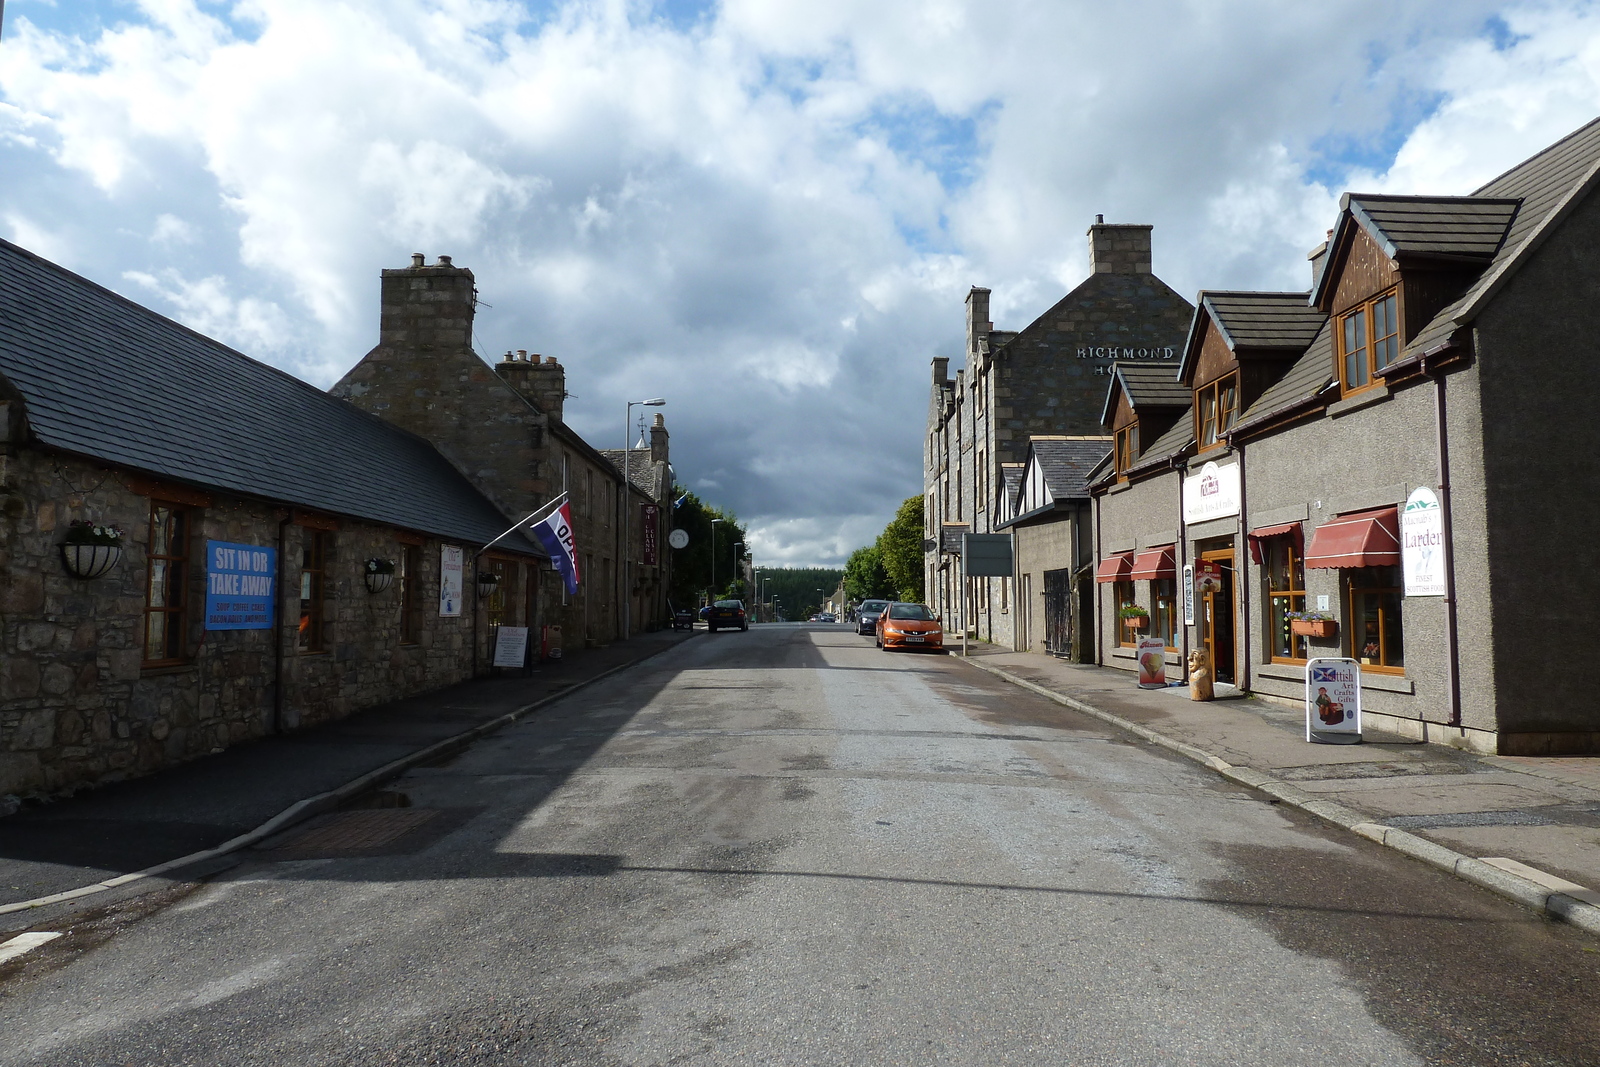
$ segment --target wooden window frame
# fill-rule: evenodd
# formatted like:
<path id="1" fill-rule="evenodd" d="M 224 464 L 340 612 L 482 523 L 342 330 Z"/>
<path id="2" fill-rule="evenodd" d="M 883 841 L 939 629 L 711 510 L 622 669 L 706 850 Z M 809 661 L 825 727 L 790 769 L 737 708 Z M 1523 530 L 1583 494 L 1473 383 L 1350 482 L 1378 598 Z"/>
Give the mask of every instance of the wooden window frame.
<path id="1" fill-rule="evenodd" d="M 328 652 L 326 610 L 327 588 L 327 566 L 332 532 L 305 526 L 302 535 L 300 582 L 301 613 L 296 638 L 296 654 L 301 656 L 324 655 Z"/>
<path id="2" fill-rule="evenodd" d="M 1401 345 L 1399 289 L 1396 285 L 1338 315 L 1335 328 L 1336 368 L 1343 396 L 1355 395 L 1383 385 L 1384 381 L 1379 372 L 1392 365 L 1398 357 Z M 1360 365 L 1365 380 L 1351 383 L 1352 358 Z M 1351 339 L 1351 333 L 1360 333 L 1359 343 Z M 1388 357 L 1380 361 L 1380 351 Z"/>
<path id="3" fill-rule="evenodd" d="M 490 556 L 480 564 L 480 569 L 488 573 L 495 573 L 499 578 L 494 590 L 485 600 L 487 624 L 493 628 L 514 623 L 514 619 L 508 616 L 508 610 L 513 602 L 510 595 L 511 578 L 515 572 L 514 560 L 507 557 Z"/>
<path id="4" fill-rule="evenodd" d="M 1121 610 L 1125 605 L 1137 603 L 1136 588 L 1135 583 L 1130 580 L 1113 582 L 1113 598 L 1115 602 L 1115 624 L 1117 628 L 1117 641 L 1119 647 L 1137 648 L 1137 639 L 1130 640 L 1128 635 L 1134 632 L 1127 626 L 1121 614 Z"/>
<path id="5" fill-rule="evenodd" d="M 153 498 L 150 502 L 142 643 L 142 668 L 155 668 L 187 664 L 189 614 L 191 553 L 193 536 L 193 511 L 186 504 Z M 172 552 L 171 538 L 167 538 L 169 552 L 156 553 L 158 515 L 164 511 L 180 523 L 178 538 L 182 552 Z M 152 616 L 162 616 L 163 655 L 151 657 L 151 634 Z M 166 586 L 159 606 L 152 604 L 157 561 L 165 563 Z"/>
<path id="6" fill-rule="evenodd" d="M 1403 618 L 1404 614 L 1404 594 L 1398 567 L 1367 568 L 1345 572 L 1347 618 L 1350 622 L 1346 629 L 1350 656 L 1360 661 L 1362 672 L 1401 676 L 1405 675 Z M 1393 620 L 1389 620 L 1380 598 L 1378 608 L 1379 631 L 1376 657 L 1363 656 L 1366 646 L 1357 644 L 1365 635 L 1357 630 L 1363 621 L 1357 610 L 1360 596 L 1382 597 L 1390 594 L 1394 595 L 1399 613 Z M 1390 664 L 1380 661 L 1387 656 L 1387 636 L 1391 621 L 1399 636 L 1401 664 Z M 1391 571 L 1395 585 L 1358 584 L 1364 576 L 1383 570 Z M 1374 658 L 1379 662 L 1368 662 Z"/>
<path id="7" fill-rule="evenodd" d="M 1202 453 L 1224 447 L 1226 431 L 1236 425 L 1240 414 L 1239 391 L 1239 373 L 1233 370 L 1196 389 L 1194 401 L 1196 443 L 1198 452 Z M 1212 414 L 1207 414 L 1206 407 L 1209 399 Z M 1224 407 L 1224 397 L 1229 401 Z"/>
<path id="8" fill-rule="evenodd" d="M 1290 653 L 1298 651 L 1300 656 L 1279 654 L 1278 628 L 1290 626 L 1285 613 L 1305 610 L 1307 599 L 1303 555 L 1297 549 L 1295 536 L 1286 534 L 1260 540 L 1265 594 L 1262 601 L 1266 614 L 1263 632 L 1267 639 L 1267 659 L 1271 663 L 1305 666 L 1308 659 L 1307 637 L 1288 631 Z M 1277 588 L 1277 571 L 1274 556 L 1280 549 L 1287 554 L 1287 585 Z"/>
<path id="9" fill-rule="evenodd" d="M 1139 425 L 1136 421 L 1121 429 L 1115 431 L 1115 468 L 1118 476 L 1125 476 L 1138 456 L 1139 446 Z"/>
<path id="10" fill-rule="evenodd" d="M 1178 583 L 1175 578 L 1150 580 L 1151 612 L 1151 636 L 1161 637 L 1166 651 L 1177 652 L 1178 625 L 1177 620 L 1177 599 Z M 1162 587 L 1166 587 L 1164 599 Z"/>
<path id="11" fill-rule="evenodd" d="M 421 617 L 418 608 L 417 588 L 421 578 L 421 546 L 404 540 L 399 547 L 399 558 L 397 562 L 399 593 L 398 597 L 400 614 L 399 643 L 406 646 L 418 645 Z"/>

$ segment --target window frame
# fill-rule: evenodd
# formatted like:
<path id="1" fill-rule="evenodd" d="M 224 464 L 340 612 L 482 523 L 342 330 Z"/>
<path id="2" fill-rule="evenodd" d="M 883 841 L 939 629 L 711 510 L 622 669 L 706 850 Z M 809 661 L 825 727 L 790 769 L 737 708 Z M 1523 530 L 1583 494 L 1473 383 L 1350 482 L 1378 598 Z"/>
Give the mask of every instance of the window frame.
<path id="1" fill-rule="evenodd" d="M 1309 658 L 1308 639 L 1306 635 L 1294 634 L 1286 616 L 1290 611 L 1304 611 L 1307 599 L 1303 553 L 1294 534 L 1284 534 L 1260 540 L 1264 588 L 1262 603 L 1266 611 L 1263 632 L 1269 642 L 1266 650 L 1269 663 L 1305 666 Z M 1287 587 L 1275 589 L 1277 570 L 1275 555 L 1280 548 L 1287 556 Z M 1278 629 L 1281 625 L 1287 632 L 1290 655 L 1279 654 Z"/>
<path id="2" fill-rule="evenodd" d="M 1124 606 L 1137 603 L 1136 588 L 1135 583 L 1129 579 L 1112 583 L 1115 606 L 1114 618 L 1117 629 L 1117 639 L 1119 647 L 1137 648 L 1137 639 L 1130 640 L 1128 636 L 1132 632 L 1121 615 L 1121 610 Z"/>
<path id="3" fill-rule="evenodd" d="M 1115 472 L 1123 476 L 1130 469 L 1137 457 L 1139 446 L 1139 425 L 1137 420 L 1122 428 L 1115 431 Z"/>
<path id="4" fill-rule="evenodd" d="M 1150 580 L 1151 636 L 1163 638 L 1165 651 L 1178 652 L 1177 596 L 1178 584 L 1175 578 Z"/>
<path id="5" fill-rule="evenodd" d="M 1240 401 L 1239 394 L 1240 378 L 1238 370 L 1234 369 L 1195 389 L 1194 410 L 1197 451 L 1201 453 L 1225 447 L 1224 434 L 1237 424 L 1240 413 Z M 1228 407 L 1222 405 L 1225 386 L 1230 403 Z M 1207 401 L 1211 404 L 1209 414 L 1207 410 Z"/>
<path id="6" fill-rule="evenodd" d="M 149 510 L 141 668 L 156 668 L 183 665 L 189 661 L 188 650 L 190 575 L 193 534 L 193 508 L 171 501 L 153 498 L 149 502 Z M 174 540 L 180 542 L 181 552 L 156 553 L 158 513 L 164 511 L 177 521 L 180 528 L 175 539 L 168 530 L 164 541 L 170 549 Z M 153 615 L 162 615 L 163 656 L 151 657 L 151 624 Z M 152 605 L 157 560 L 163 562 L 167 585 L 161 606 Z"/>
<path id="7" fill-rule="evenodd" d="M 1345 598 L 1349 624 L 1346 628 L 1349 656 L 1359 661 L 1363 672 L 1400 676 L 1405 675 L 1404 620 L 1404 592 L 1398 566 L 1352 569 L 1344 572 Z M 1369 596 L 1378 598 L 1378 657 L 1362 656 L 1365 645 L 1358 647 L 1357 626 L 1363 627 L 1361 636 L 1365 637 L 1364 620 L 1358 610 L 1360 599 Z M 1390 631 L 1382 598 L 1394 596 L 1396 616 L 1393 622 L 1399 645 L 1400 662 L 1395 664 L 1381 662 L 1389 656 L 1386 637 Z M 1359 583 L 1365 578 L 1378 579 L 1385 570 L 1394 584 Z M 1368 662 L 1375 658 L 1380 662 Z"/>
<path id="8" fill-rule="evenodd" d="M 326 606 L 327 594 L 327 569 L 332 533 L 307 527 L 302 530 L 300 584 L 301 615 L 296 635 L 296 656 L 326 655 L 328 651 Z"/>
<path id="9" fill-rule="evenodd" d="M 1400 335 L 1400 292 L 1397 284 L 1337 315 L 1334 334 L 1336 371 L 1340 382 L 1342 396 L 1356 395 L 1385 384 L 1380 372 L 1392 365 L 1398 358 L 1402 339 Z M 1358 354 L 1364 379 L 1354 385 L 1351 381 L 1351 359 Z M 1347 336 L 1354 326 L 1361 332 L 1361 343 L 1354 347 Z M 1379 347 L 1386 350 L 1388 358 L 1379 363 Z M 1384 328 L 1388 331 L 1379 335 L 1379 328 Z"/>

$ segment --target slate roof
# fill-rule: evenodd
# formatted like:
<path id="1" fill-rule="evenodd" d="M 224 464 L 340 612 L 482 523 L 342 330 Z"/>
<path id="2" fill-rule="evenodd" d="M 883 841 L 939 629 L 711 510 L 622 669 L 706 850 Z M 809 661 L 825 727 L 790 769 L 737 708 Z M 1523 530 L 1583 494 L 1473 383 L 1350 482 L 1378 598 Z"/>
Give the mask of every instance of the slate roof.
<path id="1" fill-rule="evenodd" d="M 1191 402 L 1169 430 L 1142 449 L 1139 458 L 1129 469 L 1129 473 L 1137 473 L 1163 464 L 1172 457 L 1182 452 L 1194 443 L 1194 420 Z"/>
<path id="2" fill-rule="evenodd" d="M 1008 511 L 1014 514 L 1018 503 L 1018 496 L 1026 471 L 1026 464 L 1017 462 L 1005 462 L 1000 465 L 1002 484 Z"/>
<path id="3" fill-rule="evenodd" d="M 426 441 L 380 420 L 286 373 L 262 364 L 4 240 L 0 240 L 0 373 L 23 395 L 31 432 L 45 446 L 164 478 L 480 544 L 498 536 L 511 522 Z M 500 545 L 542 556 L 546 552 L 514 534 Z"/>
<path id="4" fill-rule="evenodd" d="M 1391 258 L 1413 256 L 1459 257 L 1488 261 L 1499 250 L 1521 202 L 1514 198 L 1397 196 L 1364 194 L 1346 195 L 1344 204 Z"/>
<path id="5" fill-rule="evenodd" d="M 1202 291 L 1186 342 L 1177 378 L 1188 382 L 1201 348 L 1205 322 L 1213 322 L 1232 352 L 1240 348 L 1300 352 L 1310 343 L 1326 318 L 1324 313 L 1309 304 L 1307 293 L 1221 291 Z"/>
<path id="6" fill-rule="evenodd" d="M 1333 348 L 1333 333 L 1330 320 L 1325 322 L 1310 345 L 1284 376 L 1271 386 L 1244 412 L 1234 428 L 1236 432 L 1251 425 L 1268 421 L 1287 410 L 1315 396 L 1335 380 Z"/>
<path id="7" fill-rule="evenodd" d="M 1087 498 L 1088 475 L 1110 451 L 1112 443 L 1110 438 L 1041 437 L 1030 438 L 1031 451 L 1038 462 L 1047 487 L 1056 501 Z"/>
<path id="8" fill-rule="evenodd" d="M 619 449 L 600 449 L 600 454 L 606 458 L 620 475 L 623 470 L 625 453 L 631 453 L 631 458 L 628 462 L 628 475 L 633 487 L 653 499 L 657 490 L 654 465 L 651 459 L 651 452 L 648 447 L 640 449 L 636 447 L 627 450 Z"/>

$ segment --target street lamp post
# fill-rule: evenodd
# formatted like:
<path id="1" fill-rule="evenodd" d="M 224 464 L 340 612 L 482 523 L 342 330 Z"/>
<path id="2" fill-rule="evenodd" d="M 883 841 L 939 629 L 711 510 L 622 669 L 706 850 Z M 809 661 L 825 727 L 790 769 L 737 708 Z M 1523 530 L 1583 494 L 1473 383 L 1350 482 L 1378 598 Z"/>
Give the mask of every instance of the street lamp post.
<path id="1" fill-rule="evenodd" d="M 628 402 L 625 413 L 623 486 L 622 487 L 623 513 L 620 574 L 621 580 L 617 591 L 621 636 L 625 639 L 629 636 L 630 616 L 629 592 L 630 588 L 628 576 L 630 547 L 631 477 L 630 464 L 631 456 L 630 435 L 631 409 L 635 406 L 663 406 L 666 402 L 664 398 L 655 398 L 642 401 Z"/>
<path id="2" fill-rule="evenodd" d="M 735 575 L 735 580 L 740 580 L 740 548 L 744 547 L 745 542 L 737 541 L 732 546 Z"/>
<path id="3" fill-rule="evenodd" d="M 715 565 L 716 525 L 725 521 L 719 518 L 712 518 L 711 523 L 711 543 L 710 548 L 711 552 L 710 569 L 710 588 L 708 592 L 708 601 L 715 596 Z"/>

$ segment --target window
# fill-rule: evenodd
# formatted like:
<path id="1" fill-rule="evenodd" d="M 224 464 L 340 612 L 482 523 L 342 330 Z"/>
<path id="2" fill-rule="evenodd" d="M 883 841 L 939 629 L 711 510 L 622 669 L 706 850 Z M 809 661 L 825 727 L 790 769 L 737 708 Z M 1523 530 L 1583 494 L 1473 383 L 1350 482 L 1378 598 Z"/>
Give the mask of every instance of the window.
<path id="1" fill-rule="evenodd" d="M 979 451 L 977 466 L 975 473 L 975 488 L 977 497 L 975 508 L 975 514 L 985 510 L 987 506 L 988 473 L 985 461 L 985 455 L 984 451 Z"/>
<path id="2" fill-rule="evenodd" d="M 300 585 L 300 616 L 297 638 L 297 652 L 301 654 L 313 654 L 325 651 L 325 580 L 329 535 L 321 531 L 305 529 L 303 533 L 302 565 Z"/>
<path id="3" fill-rule="evenodd" d="M 498 579 L 487 601 L 488 625 L 497 627 L 507 622 L 507 605 L 510 601 L 511 591 L 508 587 L 510 569 L 504 561 L 492 560 L 484 563 L 480 569 L 485 573 L 494 574 Z"/>
<path id="4" fill-rule="evenodd" d="M 1401 594 L 1398 566 L 1358 568 L 1348 571 L 1350 655 L 1360 661 L 1365 669 L 1386 673 L 1403 673 L 1403 635 L 1401 619 Z"/>
<path id="5" fill-rule="evenodd" d="M 1118 581 L 1113 584 L 1115 602 L 1117 611 L 1115 622 L 1117 627 L 1119 644 L 1125 647 L 1136 647 L 1138 634 L 1127 626 L 1121 616 L 1121 610 L 1124 606 L 1136 603 L 1134 582 L 1128 581 Z"/>
<path id="6" fill-rule="evenodd" d="M 406 544 L 401 546 L 397 565 L 399 589 L 400 619 L 400 640 L 402 644 L 417 644 L 420 627 L 418 587 L 421 578 L 420 565 L 420 549 L 418 545 Z"/>
<path id="7" fill-rule="evenodd" d="M 1196 430 L 1198 446 L 1201 451 L 1220 445 L 1223 435 L 1234 425 L 1238 416 L 1238 374 L 1228 374 L 1196 391 Z"/>
<path id="8" fill-rule="evenodd" d="M 148 573 L 145 612 L 145 643 L 144 662 L 146 666 L 172 665 L 182 661 L 186 653 L 186 645 L 190 525 L 189 512 L 178 506 L 152 500 L 148 546 Z"/>
<path id="9" fill-rule="evenodd" d="M 1139 451 L 1139 430 L 1136 423 L 1115 432 L 1115 465 L 1117 473 L 1122 473 L 1128 470 L 1137 458 Z"/>
<path id="10" fill-rule="evenodd" d="M 1396 294 L 1391 291 L 1340 316 L 1338 333 L 1343 391 L 1347 393 L 1361 390 L 1373 385 L 1376 373 L 1391 365 L 1397 358 L 1400 344 Z"/>
<path id="11" fill-rule="evenodd" d="M 1303 562 L 1292 536 L 1280 536 L 1263 539 L 1261 545 L 1268 590 L 1267 602 L 1268 618 L 1269 661 L 1302 663 L 1307 657 L 1305 636 L 1293 634 L 1288 613 L 1305 610 L 1306 599 Z"/>
<path id="12" fill-rule="evenodd" d="M 1177 582 L 1173 579 L 1153 579 L 1151 583 L 1152 606 L 1151 619 L 1151 636 L 1160 637 L 1168 651 L 1177 651 L 1177 603 L 1176 592 Z"/>

